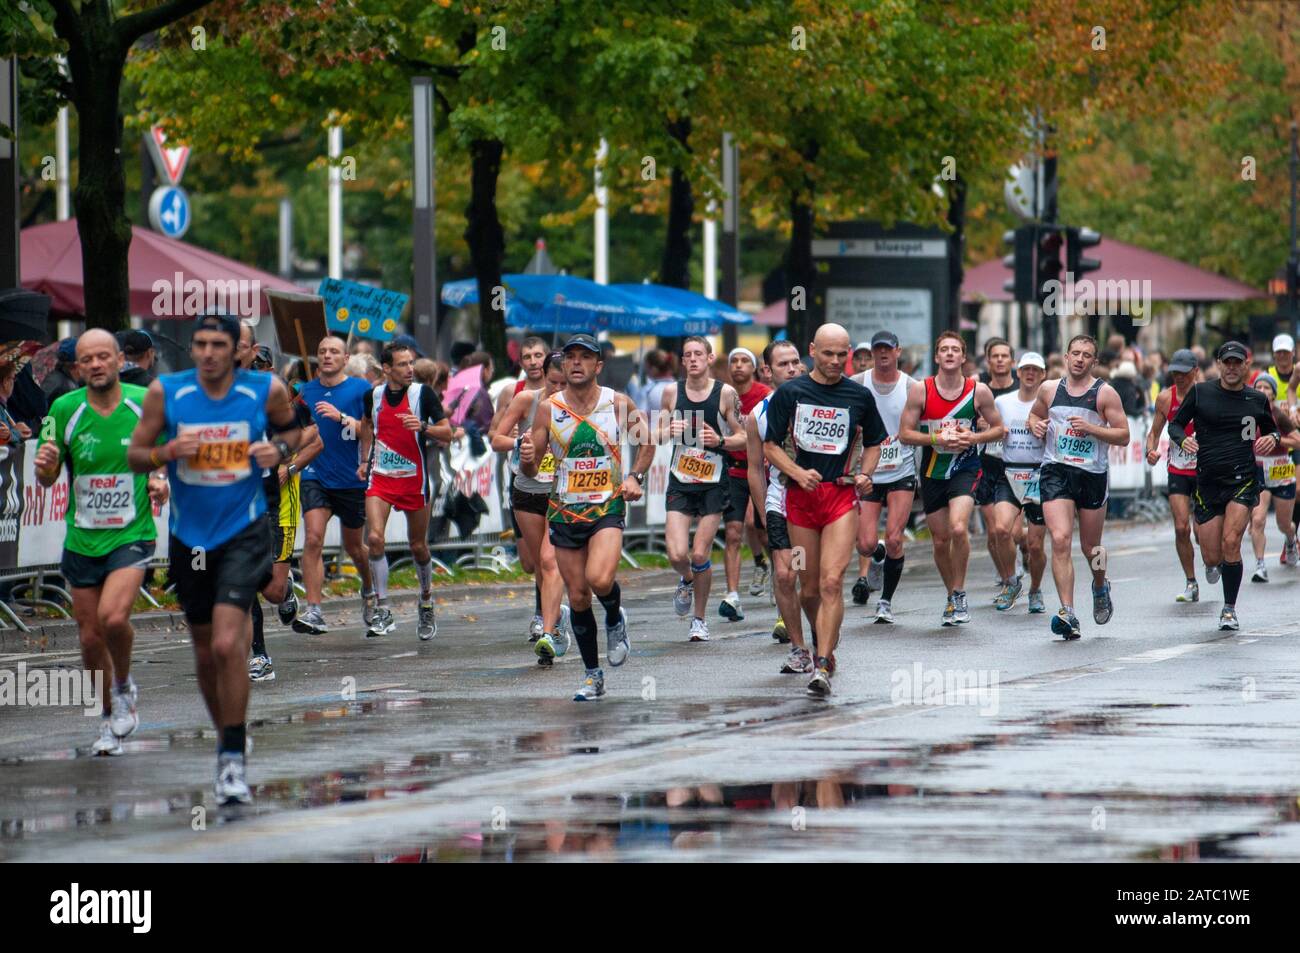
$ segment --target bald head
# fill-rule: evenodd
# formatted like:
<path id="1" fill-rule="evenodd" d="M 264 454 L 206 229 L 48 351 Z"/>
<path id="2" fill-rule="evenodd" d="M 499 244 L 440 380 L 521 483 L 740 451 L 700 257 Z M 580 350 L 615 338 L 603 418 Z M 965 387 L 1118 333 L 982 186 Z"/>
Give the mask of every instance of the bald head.
<path id="1" fill-rule="evenodd" d="M 824 324 L 818 328 L 810 346 L 810 353 L 814 363 L 813 377 L 821 383 L 834 384 L 843 376 L 844 370 L 850 358 L 850 341 L 847 329 L 837 324 Z"/>
<path id="2" fill-rule="evenodd" d="M 76 352 L 79 362 L 83 353 L 100 350 L 104 348 L 110 349 L 112 353 L 116 353 L 120 350 L 116 336 L 107 330 L 101 329 L 89 329 L 79 336 L 76 347 Z"/>
<path id="3" fill-rule="evenodd" d="M 118 386 L 119 374 L 124 359 L 115 336 L 104 329 L 92 329 L 85 332 L 78 338 L 76 348 L 77 365 L 83 382 L 90 390 L 103 394 L 112 390 Z"/>
<path id="4" fill-rule="evenodd" d="M 817 330 L 813 340 L 814 348 L 836 344 L 843 344 L 846 348 L 849 343 L 849 334 L 843 326 L 833 323 L 821 325 Z"/>

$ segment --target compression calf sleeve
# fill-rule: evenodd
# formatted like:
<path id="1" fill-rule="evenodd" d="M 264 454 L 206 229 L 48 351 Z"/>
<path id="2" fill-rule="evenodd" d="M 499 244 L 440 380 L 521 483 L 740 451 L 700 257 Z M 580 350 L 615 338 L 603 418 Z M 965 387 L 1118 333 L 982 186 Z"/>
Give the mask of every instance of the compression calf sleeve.
<path id="1" fill-rule="evenodd" d="M 596 595 L 606 612 L 606 627 L 612 627 L 617 624 L 620 620 L 621 590 L 616 580 L 607 595 Z"/>
<path id="2" fill-rule="evenodd" d="M 1225 562 L 1221 564 L 1222 579 L 1225 605 L 1235 607 L 1235 603 L 1243 577 L 1243 563 L 1239 561 L 1234 563 Z"/>
<path id="3" fill-rule="evenodd" d="M 252 627 L 252 655 L 257 656 L 267 655 L 264 634 L 264 619 L 259 597 L 254 596 L 250 612 Z"/>
<path id="4" fill-rule="evenodd" d="M 417 562 L 416 567 L 422 598 L 426 598 L 431 595 L 432 589 L 432 583 L 433 567 L 432 558 L 428 562 L 422 563 Z"/>
<path id="5" fill-rule="evenodd" d="M 388 562 L 384 553 L 377 558 L 371 557 L 369 561 L 373 586 L 379 601 L 384 604 L 387 599 L 388 573 Z"/>
<path id="6" fill-rule="evenodd" d="M 582 610 L 572 610 L 570 618 L 570 623 L 585 666 L 588 670 L 599 668 L 599 654 L 597 641 L 595 616 L 590 606 Z"/>
<path id="7" fill-rule="evenodd" d="M 887 601 L 891 601 L 897 586 L 901 579 L 905 559 L 904 555 L 896 558 L 886 555 L 884 562 L 884 584 L 881 597 Z"/>

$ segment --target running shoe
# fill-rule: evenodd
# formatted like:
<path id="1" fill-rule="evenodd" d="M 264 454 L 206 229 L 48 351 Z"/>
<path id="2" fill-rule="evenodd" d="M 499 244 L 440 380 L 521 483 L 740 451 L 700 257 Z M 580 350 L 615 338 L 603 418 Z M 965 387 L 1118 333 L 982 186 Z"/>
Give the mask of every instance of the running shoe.
<path id="1" fill-rule="evenodd" d="M 953 626 L 957 624 L 955 620 L 956 608 L 952 594 L 949 594 L 942 617 L 942 626 Z"/>
<path id="2" fill-rule="evenodd" d="M 1199 586 L 1197 582 L 1193 580 L 1189 580 L 1186 584 L 1184 591 L 1174 598 L 1177 603 L 1195 603 L 1199 601 Z"/>
<path id="3" fill-rule="evenodd" d="M 434 638 L 437 632 L 435 605 L 431 602 L 421 602 L 418 609 L 417 628 L 417 634 L 420 641 L 428 641 Z"/>
<path id="4" fill-rule="evenodd" d="M 731 596 L 729 595 L 720 602 L 719 607 L 719 614 L 724 618 L 731 622 L 742 621 L 745 617 L 738 596 Z"/>
<path id="5" fill-rule="evenodd" d="M 814 669 L 811 653 L 806 649 L 797 648 L 792 646 L 788 655 L 780 669 L 780 674 L 810 674 Z"/>
<path id="6" fill-rule="evenodd" d="M 1094 586 L 1092 590 L 1093 600 L 1093 612 L 1094 622 L 1098 625 L 1104 625 L 1111 619 L 1113 612 L 1113 603 L 1111 597 L 1111 584 L 1107 578 L 1100 589 Z"/>
<path id="7" fill-rule="evenodd" d="M 1269 581 L 1266 567 L 1264 560 L 1259 560 L 1251 577 L 1252 583 L 1266 583 Z"/>
<path id="8" fill-rule="evenodd" d="M 543 633 L 533 644 L 533 649 L 539 660 L 539 664 L 546 665 L 552 664 L 555 657 L 559 654 L 554 643 L 553 636 L 549 633 Z"/>
<path id="9" fill-rule="evenodd" d="M 276 677 L 272 660 L 267 654 L 252 656 L 249 661 L 249 677 L 251 682 L 275 681 Z"/>
<path id="10" fill-rule="evenodd" d="M 994 607 L 1000 611 L 1006 611 L 1012 609 L 1023 590 L 1023 583 L 1019 577 L 1015 577 L 1003 584 L 1002 590 L 994 600 Z"/>
<path id="11" fill-rule="evenodd" d="M 1282 555 L 1284 564 L 1294 567 L 1300 565 L 1300 547 L 1298 547 L 1296 539 L 1293 537 L 1285 545 Z"/>
<path id="12" fill-rule="evenodd" d="M 114 735 L 119 739 L 129 737 L 138 727 L 139 722 L 137 712 L 138 690 L 133 678 L 128 676 L 127 684 L 120 689 L 114 687 L 110 703 L 111 707 L 110 726 Z"/>
<path id="13" fill-rule="evenodd" d="M 541 637 L 545 630 L 541 615 L 535 615 L 530 623 L 528 641 L 533 644 Z"/>
<path id="14" fill-rule="evenodd" d="M 599 669 L 588 670 L 582 685 L 575 695 L 573 701 L 578 702 L 594 700 L 602 697 L 605 693 L 603 670 Z"/>
<path id="15" fill-rule="evenodd" d="M 772 638 L 780 644 L 789 644 L 790 638 L 786 626 L 782 618 L 778 617 L 776 623 L 772 631 Z"/>
<path id="16" fill-rule="evenodd" d="M 768 585 L 770 578 L 770 571 L 767 563 L 755 565 L 752 580 L 749 590 L 749 594 L 754 597 L 759 597 L 763 595 Z"/>
<path id="17" fill-rule="evenodd" d="M 218 806 L 230 806 L 236 804 L 248 805 L 252 803 L 252 796 L 245 779 L 245 756 L 241 753 L 223 752 L 219 754 L 216 780 L 214 788 Z"/>
<path id="18" fill-rule="evenodd" d="M 870 588 L 868 584 L 868 578 L 860 575 L 852 588 L 852 600 L 855 605 L 866 605 L 870 596 Z"/>
<path id="19" fill-rule="evenodd" d="M 884 552 L 882 544 L 877 550 L 869 564 L 867 583 L 868 588 L 874 591 L 880 591 L 883 587 Z"/>
<path id="20" fill-rule="evenodd" d="M 690 625 L 689 642 L 705 642 L 709 641 L 709 634 L 706 622 L 702 619 L 698 618 L 693 618 Z"/>
<path id="21" fill-rule="evenodd" d="M 1221 609 L 1219 624 L 1219 630 L 1224 631 L 1238 631 L 1240 627 L 1238 619 L 1235 611 L 1235 607 L 1229 606 L 1225 606 Z"/>
<path id="22" fill-rule="evenodd" d="M 390 608 L 386 606 L 377 606 L 366 631 L 366 638 L 373 638 L 381 637 L 392 631 L 397 626 Z"/>
<path id="23" fill-rule="evenodd" d="M 552 639 L 557 657 L 563 657 L 571 647 L 572 639 L 571 611 L 569 606 L 562 604 L 560 618 L 556 632 L 552 633 Z"/>
<path id="24" fill-rule="evenodd" d="M 325 634 L 328 630 L 323 618 L 321 610 L 318 606 L 309 606 L 306 611 L 293 620 L 292 625 L 293 630 L 298 633 L 316 635 Z"/>
<path id="25" fill-rule="evenodd" d="M 955 609 L 953 619 L 954 623 L 959 624 L 968 624 L 971 620 L 967 599 L 967 595 L 965 591 L 954 591 L 952 598 L 953 604 Z"/>
<path id="26" fill-rule="evenodd" d="M 1045 612 L 1045 604 L 1041 590 L 1031 590 L 1028 594 L 1028 610 L 1029 614 L 1040 614 Z"/>
<path id="27" fill-rule="evenodd" d="M 876 615 L 873 621 L 876 624 L 893 624 L 895 620 L 892 614 L 890 601 L 885 599 L 880 599 L 877 604 Z"/>
<path id="28" fill-rule="evenodd" d="M 102 718 L 100 737 L 92 744 L 91 753 L 95 756 L 121 756 L 124 752 L 119 738 L 113 733 L 109 718 Z"/>
<path id="29" fill-rule="evenodd" d="M 630 652 L 630 642 L 627 630 L 627 616 L 625 610 L 620 608 L 620 615 L 619 622 L 613 626 L 606 626 L 607 660 L 612 667 L 618 667 L 624 664 Z"/>
<path id="30" fill-rule="evenodd" d="M 1220 566 L 1216 564 L 1217 565 L 1211 566 L 1207 565 L 1205 568 L 1207 583 L 1212 584 L 1217 584 L 1220 579 Z"/>
<path id="31" fill-rule="evenodd" d="M 1077 617 L 1063 606 L 1051 620 L 1051 629 L 1053 633 L 1060 635 L 1067 641 L 1080 638 L 1081 634 Z"/>
<path id="32" fill-rule="evenodd" d="M 681 577 L 674 594 L 674 609 L 679 617 L 684 618 L 689 615 L 694 599 L 693 583 Z"/>
<path id="33" fill-rule="evenodd" d="M 372 621 L 374 613 L 378 606 L 378 600 L 377 593 L 372 591 L 362 593 L 363 606 L 362 607 L 362 616 L 363 624 L 368 626 Z"/>
<path id="34" fill-rule="evenodd" d="M 806 690 L 808 696 L 818 698 L 827 698 L 832 694 L 831 683 L 831 673 L 827 664 L 821 664 L 817 668 Z"/>
<path id="35" fill-rule="evenodd" d="M 297 616 L 299 605 L 297 597 L 291 584 L 286 598 L 277 606 L 277 612 L 282 625 L 289 626 L 293 623 Z"/>

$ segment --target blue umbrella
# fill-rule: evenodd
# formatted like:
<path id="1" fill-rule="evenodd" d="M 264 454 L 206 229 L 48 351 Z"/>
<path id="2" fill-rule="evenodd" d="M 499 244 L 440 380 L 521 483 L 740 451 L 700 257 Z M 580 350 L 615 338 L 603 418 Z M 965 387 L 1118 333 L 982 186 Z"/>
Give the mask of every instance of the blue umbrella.
<path id="1" fill-rule="evenodd" d="M 752 318 L 724 303 L 685 289 L 646 283 L 642 284 L 622 284 L 610 286 L 624 293 L 635 302 L 637 312 L 628 319 L 619 319 L 619 330 L 625 332 L 675 336 L 718 334 L 724 324 L 745 325 L 752 323 Z"/>

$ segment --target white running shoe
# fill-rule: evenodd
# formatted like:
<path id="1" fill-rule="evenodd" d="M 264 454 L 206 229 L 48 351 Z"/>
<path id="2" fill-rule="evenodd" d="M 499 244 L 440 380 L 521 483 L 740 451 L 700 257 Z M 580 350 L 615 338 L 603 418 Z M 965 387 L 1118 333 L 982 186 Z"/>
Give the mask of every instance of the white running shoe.
<path id="1" fill-rule="evenodd" d="M 138 728 L 139 721 L 137 711 L 138 690 L 133 678 L 128 676 L 127 685 L 120 690 L 115 687 L 112 693 L 111 703 L 110 726 L 114 735 L 120 739 L 128 737 Z"/>
<path id="2" fill-rule="evenodd" d="M 96 756 L 121 756 L 124 752 L 120 740 L 112 731 L 109 718 L 102 718 L 100 737 L 92 744 L 91 753 Z"/>
<path id="3" fill-rule="evenodd" d="M 892 613 L 890 600 L 880 599 L 877 604 L 876 615 L 874 619 L 874 624 L 893 624 L 895 620 Z"/>
<path id="4" fill-rule="evenodd" d="M 1188 581 L 1184 591 L 1177 596 L 1175 600 L 1178 603 L 1195 603 L 1199 601 L 1199 586 L 1197 582 L 1193 581 Z"/>
<path id="5" fill-rule="evenodd" d="M 674 594 L 674 610 L 679 617 L 684 618 L 689 614 L 694 600 L 693 583 L 684 578 L 680 579 Z"/>
<path id="6" fill-rule="evenodd" d="M 738 595 L 729 595 L 719 603 L 719 615 L 731 622 L 741 621 L 745 618 Z"/>
<path id="7" fill-rule="evenodd" d="M 1220 569 L 1218 565 L 1212 566 L 1206 565 L 1205 570 L 1207 583 L 1212 584 L 1217 584 L 1220 579 Z"/>
<path id="8" fill-rule="evenodd" d="M 247 805 L 252 803 L 252 795 L 245 779 L 245 755 L 240 753 L 223 752 L 219 754 L 217 772 L 214 790 L 218 805 L 223 807 L 238 804 Z"/>
<path id="9" fill-rule="evenodd" d="M 755 565 L 753 572 L 753 576 L 749 590 L 749 594 L 754 597 L 759 597 L 763 595 L 768 585 L 770 578 L 770 571 L 768 565 L 765 563 L 760 565 Z"/>
<path id="10" fill-rule="evenodd" d="M 1264 560 L 1259 560 L 1250 580 L 1255 583 L 1267 583 L 1269 580 L 1266 566 Z"/>
<path id="11" fill-rule="evenodd" d="M 709 641 L 709 633 L 706 622 L 702 619 L 698 618 L 693 618 L 690 625 L 689 638 L 689 642 L 705 642 Z"/>

